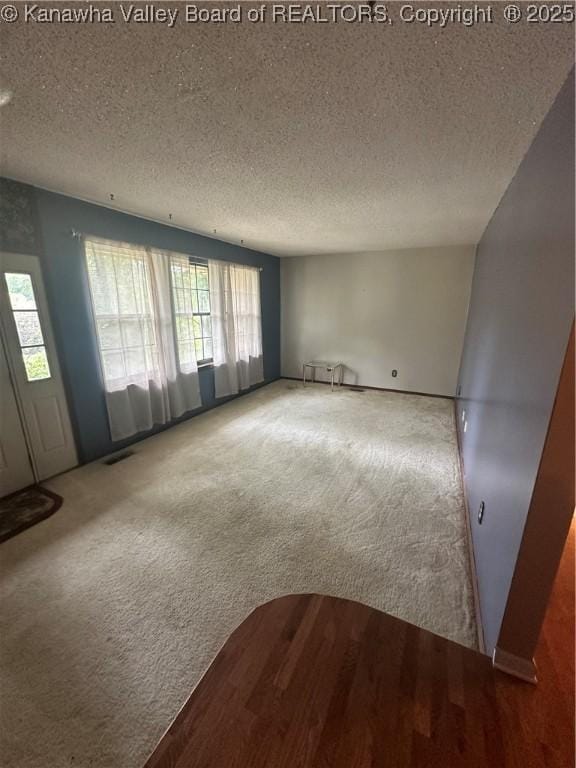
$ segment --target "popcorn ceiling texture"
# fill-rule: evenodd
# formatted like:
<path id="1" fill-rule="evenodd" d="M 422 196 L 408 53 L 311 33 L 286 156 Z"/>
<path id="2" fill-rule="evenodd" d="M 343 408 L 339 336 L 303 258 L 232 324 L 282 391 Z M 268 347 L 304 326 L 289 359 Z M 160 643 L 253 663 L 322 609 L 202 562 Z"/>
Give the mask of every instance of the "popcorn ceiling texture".
<path id="1" fill-rule="evenodd" d="M 448 400 L 379 392 L 331 391 L 321 384 L 305 387 L 284 379 L 140 443 L 131 458 L 109 467 L 95 462 L 54 479 L 48 486 L 65 498 L 62 508 L 51 518 L 1 545 L 0 677 L 2 686 L 0 763 L 7 768 L 139 768 L 232 630 L 259 604 L 286 593 L 319 592 L 358 600 L 469 646 L 475 646 L 475 624 L 453 406 Z"/>
<path id="2" fill-rule="evenodd" d="M 468 28 L 456 24 L 442 29 L 413 24 L 185 24 L 181 17 L 173 29 L 161 24 L 60 24 L 18 23 L 1 25 L 1 72 L 15 94 L 12 102 L 2 110 L 2 173 L 14 178 L 164 221 L 207 234 L 276 254 L 349 252 L 477 243 L 573 62 L 573 26 L 566 24 L 506 24 L 496 10 L 494 23 Z"/>

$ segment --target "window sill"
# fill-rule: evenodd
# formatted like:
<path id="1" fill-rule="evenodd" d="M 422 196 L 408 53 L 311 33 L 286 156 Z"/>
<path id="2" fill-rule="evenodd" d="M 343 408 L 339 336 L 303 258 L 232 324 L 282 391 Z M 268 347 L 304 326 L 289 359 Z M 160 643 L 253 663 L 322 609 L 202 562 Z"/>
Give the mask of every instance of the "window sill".
<path id="1" fill-rule="evenodd" d="M 198 367 L 199 371 L 201 369 L 213 368 L 214 367 L 214 363 L 211 361 L 209 362 L 203 363 L 199 363 L 197 367 Z"/>

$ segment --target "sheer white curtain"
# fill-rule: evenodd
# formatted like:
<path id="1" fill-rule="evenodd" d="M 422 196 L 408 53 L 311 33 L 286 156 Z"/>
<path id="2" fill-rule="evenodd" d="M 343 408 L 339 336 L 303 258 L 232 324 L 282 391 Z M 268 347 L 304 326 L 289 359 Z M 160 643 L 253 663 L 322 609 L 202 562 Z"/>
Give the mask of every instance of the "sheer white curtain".
<path id="1" fill-rule="evenodd" d="M 262 331 L 260 291 L 260 271 L 255 268 L 218 261 L 209 260 L 210 293 L 213 339 L 213 355 L 216 397 L 221 397 L 235 394 L 263 380 Z"/>
<path id="2" fill-rule="evenodd" d="M 175 342 L 171 293 L 171 261 L 184 257 L 131 245 L 103 240 L 87 238 L 84 243 L 112 440 L 116 441 L 149 429 L 155 424 L 162 424 L 201 405 L 198 374 L 195 359 L 187 361 L 185 372 L 180 370 Z"/>

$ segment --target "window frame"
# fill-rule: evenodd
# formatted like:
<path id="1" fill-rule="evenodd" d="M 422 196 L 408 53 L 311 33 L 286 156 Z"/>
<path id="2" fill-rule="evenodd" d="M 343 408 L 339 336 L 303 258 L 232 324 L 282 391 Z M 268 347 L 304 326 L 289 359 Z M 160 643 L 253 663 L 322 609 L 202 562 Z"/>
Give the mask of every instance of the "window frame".
<path id="1" fill-rule="evenodd" d="M 194 318 L 199 317 L 201 326 L 203 330 L 202 317 L 212 318 L 212 311 L 210 295 L 210 288 L 209 267 L 208 262 L 192 256 L 181 254 L 186 260 L 189 266 L 193 266 L 194 268 L 196 289 L 191 289 L 196 293 L 197 299 L 199 290 L 205 291 L 208 295 L 209 307 L 209 312 L 193 311 L 192 295 L 191 298 L 192 314 L 187 316 Z M 172 314 L 174 321 L 174 334 L 175 346 L 177 357 L 178 369 L 182 372 L 180 361 L 180 354 L 177 323 L 178 317 L 183 314 L 176 311 L 175 300 L 175 290 L 181 290 L 178 286 L 174 286 L 174 275 L 170 269 L 171 305 Z M 206 269 L 208 289 L 197 289 L 197 267 L 202 267 Z M 197 368 L 205 368 L 214 366 L 213 352 L 211 357 L 199 359 L 195 359 Z M 213 328 L 210 336 L 201 335 L 202 347 L 202 351 L 204 354 L 204 340 L 210 340 L 213 350 Z M 200 304 L 198 300 L 198 311 Z M 197 339 L 194 336 L 194 343 Z"/>

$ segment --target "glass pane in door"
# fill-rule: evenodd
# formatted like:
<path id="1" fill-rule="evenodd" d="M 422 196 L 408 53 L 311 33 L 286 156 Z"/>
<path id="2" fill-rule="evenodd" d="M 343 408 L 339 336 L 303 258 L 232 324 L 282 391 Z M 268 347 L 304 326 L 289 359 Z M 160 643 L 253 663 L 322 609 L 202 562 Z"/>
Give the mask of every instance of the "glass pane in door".
<path id="1" fill-rule="evenodd" d="M 49 379 L 51 374 L 46 352 L 39 314 L 37 308 L 31 276 L 25 273 L 5 273 L 5 277 L 13 316 L 17 332 L 27 379 L 30 382 Z"/>

